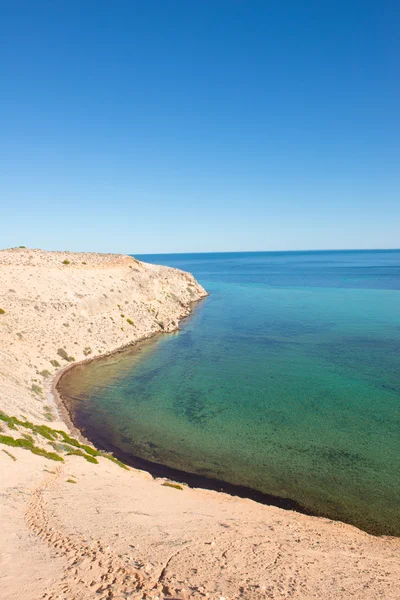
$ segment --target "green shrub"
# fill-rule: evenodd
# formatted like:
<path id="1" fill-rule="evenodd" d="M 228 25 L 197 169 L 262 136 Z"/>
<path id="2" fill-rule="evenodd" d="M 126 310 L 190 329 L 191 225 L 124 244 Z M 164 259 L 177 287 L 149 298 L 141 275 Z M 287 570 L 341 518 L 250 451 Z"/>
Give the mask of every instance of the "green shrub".
<path id="1" fill-rule="evenodd" d="M 32 384 L 31 389 L 34 393 L 38 394 L 42 394 L 43 392 L 42 388 L 36 384 Z"/>
<path id="2" fill-rule="evenodd" d="M 53 359 L 54 360 L 50 360 L 50 364 L 53 366 L 57 368 L 61 367 L 61 365 L 57 360 Z"/>
<path id="3" fill-rule="evenodd" d="M 4 309 L 0 308 L 0 314 L 5 314 L 6 311 Z"/>
<path id="4" fill-rule="evenodd" d="M 61 348 L 60 347 L 57 351 L 57 354 L 62 358 L 65 360 L 68 360 L 68 355 L 65 349 Z"/>
<path id="5" fill-rule="evenodd" d="M 44 370 L 39 373 L 42 377 L 47 378 L 52 375 L 51 374 L 50 371 L 49 371 L 46 369 Z"/>
<path id="6" fill-rule="evenodd" d="M 76 359 L 73 357 L 68 355 L 68 354 L 65 349 L 61 348 L 60 347 L 57 351 L 57 354 L 62 358 L 68 362 L 74 362 Z"/>
<path id="7" fill-rule="evenodd" d="M 83 351 L 83 354 L 86 356 L 90 355 L 92 353 L 92 349 L 90 347 L 86 347 Z"/>
<path id="8" fill-rule="evenodd" d="M 23 245 L 22 245 L 18 247 L 21 249 L 25 249 L 27 247 Z"/>
<path id="9" fill-rule="evenodd" d="M 126 320 L 130 325 L 134 326 L 134 324 L 132 320 L 128 318 Z"/>
<path id="10" fill-rule="evenodd" d="M 66 259 L 63 261 L 62 260 L 62 264 L 67 265 L 71 264 L 70 263 L 70 261 Z"/>
<path id="11" fill-rule="evenodd" d="M 164 482 L 162 485 L 162 486 L 169 487 L 179 490 L 183 490 L 183 487 L 180 485 L 176 483 L 168 482 Z"/>
<path id="12" fill-rule="evenodd" d="M 66 480 L 66 482 L 75 484 L 78 482 L 70 478 Z"/>

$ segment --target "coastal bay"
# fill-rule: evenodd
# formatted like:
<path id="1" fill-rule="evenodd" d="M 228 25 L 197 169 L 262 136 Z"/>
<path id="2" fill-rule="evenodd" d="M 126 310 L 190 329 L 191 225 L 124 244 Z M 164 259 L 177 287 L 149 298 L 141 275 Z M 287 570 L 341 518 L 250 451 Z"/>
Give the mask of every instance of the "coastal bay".
<path id="1" fill-rule="evenodd" d="M 254 253 L 210 255 L 174 255 L 148 258 L 191 269 L 212 293 L 175 335 L 152 340 L 143 347 L 74 370 L 63 378 L 61 388 L 78 426 L 100 445 L 153 472 L 171 474 L 192 485 L 223 489 L 259 500 L 351 523 L 374 534 L 400 535 L 397 499 L 399 495 L 398 412 L 400 325 L 398 308 L 400 252 L 312 252 L 308 253 Z"/>
<path id="2" fill-rule="evenodd" d="M 2 593 L 7 600 L 46 597 L 92 599 L 94 592 L 100 598 L 118 598 L 128 594 L 136 598 L 246 598 L 250 600 L 287 597 L 341 599 L 351 595 L 367 599 L 399 597 L 399 538 L 376 537 L 338 521 L 310 516 L 209 490 L 188 488 L 166 477 L 154 478 L 143 470 L 127 468 L 68 426 L 52 393 L 54 379 L 72 365 L 117 351 L 122 347 L 144 339 L 142 366 L 149 369 L 160 348 L 185 339 L 183 353 L 192 344 L 198 320 L 209 313 L 210 302 L 219 302 L 217 290 L 211 285 L 206 290 L 186 271 L 148 264 L 126 256 L 15 249 L 0 252 L 1 315 L 0 480 L 2 527 L 0 534 L 1 548 Z M 172 422 L 164 419 L 163 428 L 168 446 L 173 437 Z M 182 318 L 187 317 L 198 299 L 204 298 L 190 319 L 181 323 L 182 331 L 174 335 Z M 174 363 L 169 359 L 164 381 L 174 374 Z M 191 371 L 184 371 L 181 380 L 193 384 Z M 124 360 L 124 352 L 109 357 L 110 362 Z M 88 369 L 101 363 L 100 359 L 76 368 Z"/>

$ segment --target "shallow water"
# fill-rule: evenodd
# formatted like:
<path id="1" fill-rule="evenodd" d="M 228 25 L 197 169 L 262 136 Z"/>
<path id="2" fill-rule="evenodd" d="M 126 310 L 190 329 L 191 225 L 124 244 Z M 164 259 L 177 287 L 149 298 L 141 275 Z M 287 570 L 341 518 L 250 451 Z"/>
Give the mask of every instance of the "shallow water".
<path id="1" fill-rule="evenodd" d="M 123 353 L 73 369 L 62 379 L 61 390 L 68 400 L 75 422 L 102 445 L 164 465 L 251 488 L 278 497 L 293 499 L 308 511 L 349 522 L 374 533 L 400 534 L 400 251 L 255 253 L 145 256 L 137 258 L 190 270 L 212 294 L 196 308 L 179 333 L 161 336 Z"/>

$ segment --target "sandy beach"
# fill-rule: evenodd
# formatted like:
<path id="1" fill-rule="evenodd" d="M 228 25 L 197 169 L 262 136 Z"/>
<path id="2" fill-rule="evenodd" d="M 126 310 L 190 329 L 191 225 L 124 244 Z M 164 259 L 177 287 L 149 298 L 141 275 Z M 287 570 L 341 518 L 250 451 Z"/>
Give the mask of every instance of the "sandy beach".
<path id="1" fill-rule="evenodd" d="M 124 255 L 40 251 L 18 248 L 0 251 L 0 459 L 1 478 L 0 581 L 1 597 L 6 600 L 46 598 L 68 600 L 140 598 L 281 599 L 400 599 L 400 539 L 370 535 L 351 526 L 215 492 L 181 486 L 136 469 L 126 468 L 95 450 L 72 426 L 57 397 L 55 384 L 63 370 L 76 363 L 107 354 L 151 336 L 177 330 L 180 320 L 188 316 L 194 303 L 208 295 L 191 275 L 176 269 L 146 264 Z"/>

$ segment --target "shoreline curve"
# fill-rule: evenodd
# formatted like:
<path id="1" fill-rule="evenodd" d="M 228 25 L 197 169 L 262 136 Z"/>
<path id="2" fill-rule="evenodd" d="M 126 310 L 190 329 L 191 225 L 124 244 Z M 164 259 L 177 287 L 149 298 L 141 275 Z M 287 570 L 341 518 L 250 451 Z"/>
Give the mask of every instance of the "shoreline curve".
<path id="1" fill-rule="evenodd" d="M 112 453 L 115 457 L 134 469 L 145 471 L 155 479 L 169 479 L 186 485 L 193 489 L 203 489 L 227 494 L 233 497 L 252 500 L 262 505 L 271 506 L 317 518 L 329 520 L 347 525 L 377 537 L 396 537 L 389 534 L 379 533 L 372 529 L 365 529 L 355 524 L 331 517 L 327 514 L 309 509 L 293 499 L 269 494 L 253 488 L 198 474 L 151 461 L 123 451 L 93 431 L 88 432 L 76 425 L 72 412 L 68 406 L 68 397 L 63 394 L 60 385 L 63 378 L 67 373 L 76 367 L 119 354 L 128 348 L 132 348 L 142 342 L 164 333 L 161 332 L 153 332 L 143 336 L 139 339 L 103 354 L 80 361 L 69 365 L 57 373 L 53 379 L 51 390 L 53 398 L 62 419 L 68 428 L 81 442 L 91 444 L 100 450 Z M 202 298 L 192 303 L 190 307 L 190 313 L 183 316 L 179 320 L 177 330 L 179 330 L 179 323 L 189 318 L 192 314 L 193 307 L 206 298 Z"/>

